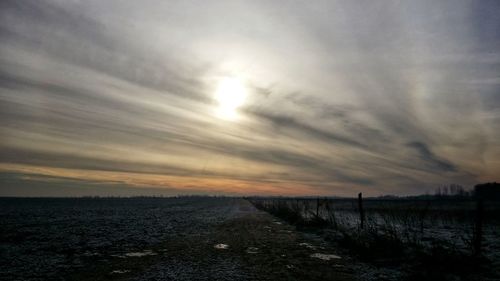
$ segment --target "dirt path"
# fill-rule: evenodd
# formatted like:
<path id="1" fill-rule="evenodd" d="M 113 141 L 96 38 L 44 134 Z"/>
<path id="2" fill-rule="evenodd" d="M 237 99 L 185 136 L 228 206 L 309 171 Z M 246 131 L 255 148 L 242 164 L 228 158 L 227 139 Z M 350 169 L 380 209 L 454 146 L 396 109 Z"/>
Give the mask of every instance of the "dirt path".
<path id="1" fill-rule="evenodd" d="M 231 246 L 222 254 L 239 257 L 246 266 L 251 269 L 254 280 L 353 280 L 352 275 L 344 264 L 345 260 L 336 255 L 335 251 L 318 240 L 307 239 L 293 227 L 281 221 L 277 220 L 268 214 L 257 210 L 247 202 L 242 202 L 240 216 L 226 222 L 219 226 L 216 234 L 217 240 Z"/>
<path id="2" fill-rule="evenodd" d="M 344 265 L 344 259 L 329 255 L 336 254 L 330 249 L 326 249 L 324 245 L 319 245 L 305 239 L 289 225 L 275 219 L 268 214 L 257 210 L 245 200 L 237 201 L 234 212 L 229 219 L 220 224 L 216 225 L 209 231 L 201 231 L 197 235 L 190 234 L 169 241 L 162 245 L 165 254 L 152 266 L 143 273 L 139 274 L 134 280 L 353 280 L 352 276 L 349 271 Z"/>

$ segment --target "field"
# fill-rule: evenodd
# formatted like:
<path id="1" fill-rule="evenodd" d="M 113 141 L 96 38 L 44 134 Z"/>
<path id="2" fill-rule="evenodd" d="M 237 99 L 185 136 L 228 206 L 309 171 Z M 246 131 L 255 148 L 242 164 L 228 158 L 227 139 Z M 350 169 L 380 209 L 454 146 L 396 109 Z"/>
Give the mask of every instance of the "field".
<path id="1" fill-rule="evenodd" d="M 401 274 L 400 278 L 415 280 L 498 280 L 500 272 L 500 206 L 498 201 L 483 200 L 479 212 L 477 200 L 471 196 L 427 196 L 418 198 L 373 198 L 369 199 L 355 198 L 324 199 L 318 198 L 256 198 L 250 199 L 255 206 L 287 221 L 304 230 L 321 233 L 324 238 L 362 260 L 380 267 L 392 269 Z"/>
<path id="2" fill-rule="evenodd" d="M 360 229 L 356 200 L 346 199 L 338 200 L 255 198 L 250 199 L 215 197 L 181 197 L 177 198 L 90 198 L 44 199 L 0 198 L 0 280 L 330 280 L 415 280 L 422 278 L 440 280 L 496 280 L 495 269 L 498 264 L 498 221 L 494 220 L 497 214 L 487 213 L 484 223 L 483 259 L 469 255 L 468 240 L 471 234 L 467 231 L 474 204 L 470 202 L 438 204 L 403 201 L 365 201 L 365 225 Z M 423 256 L 433 263 L 439 258 L 452 260 L 442 262 L 444 275 L 432 275 L 435 267 L 420 263 Z M 460 264 L 459 271 L 448 270 L 449 262 Z M 420 274 L 414 275 L 419 266 L 428 266 Z M 411 262 L 401 256 L 413 256 Z M 489 205 L 487 210 L 495 210 Z"/>
<path id="3" fill-rule="evenodd" d="M 325 260 L 310 256 L 321 250 L 314 250 L 311 241 L 288 225 L 278 221 L 268 214 L 257 210 L 247 200 L 232 198 L 194 197 L 178 198 L 120 198 L 38 199 L 0 198 L 0 280 L 235 280 L 319 280 L 325 276 L 333 280 L 353 280 L 351 269 L 345 265 L 346 259 Z M 333 254 L 323 249 L 320 253 Z"/>

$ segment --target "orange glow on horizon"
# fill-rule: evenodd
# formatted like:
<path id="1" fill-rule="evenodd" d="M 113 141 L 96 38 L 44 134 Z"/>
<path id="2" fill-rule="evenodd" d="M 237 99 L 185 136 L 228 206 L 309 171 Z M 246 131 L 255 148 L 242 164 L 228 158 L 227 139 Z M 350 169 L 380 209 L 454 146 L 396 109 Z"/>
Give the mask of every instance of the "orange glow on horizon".
<path id="1" fill-rule="evenodd" d="M 265 182 L 237 179 L 230 179 L 201 176 L 180 176 L 127 172 L 75 169 L 16 164 L 0 163 L 0 171 L 7 172 L 14 172 L 27 174 L 28 178 L 32 176 L 47 176 L 56 178 L 54 179 L 42 179 L 46 181 L 54 180 L 58 181 L 67 179 L 71 180 L 94 181 L 103 184 L 123 184 L 140 188 L 166 188 L 183 192 L 190 191 L 194 194 L 199 191 L 217 194 L 223 193 L 241 195 L 275 195 L 296 196 L 311 195 L 311 187 L 306 185 L 288 182 Z M 316 194 L 319 195 L 328 195 L 326 194 Z"/>

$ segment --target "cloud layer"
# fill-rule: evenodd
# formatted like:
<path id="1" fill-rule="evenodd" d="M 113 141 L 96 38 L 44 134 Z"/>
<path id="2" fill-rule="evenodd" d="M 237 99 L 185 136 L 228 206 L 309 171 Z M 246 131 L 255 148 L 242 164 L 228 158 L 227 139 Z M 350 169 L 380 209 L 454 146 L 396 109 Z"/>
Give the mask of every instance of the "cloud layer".
<path id="1" fill-rule="evenodd" d="M 500 18 L 494 13 L 500 9 L 498 1 L 317 1 L 313 3 L 257 1 L 48 1 L 2 1 L 0 8 L 0 163 L 2 194 L 29 194 L 29 187 L 34 185 L 33 195 L 56 180 L 79 188 L 75 181 L 93 185 L 102 184 L 112 194 L 132 188 L 154 188 L 173 193 L 326 195 L 351 195 L 361 191 L 371 195 L 424 193 L 441 184 L 457 183 L 469 186 L 478 182 L 497 180 L 500 170 Z M 228 76 L 243 77 L 250 94 L 237 122 L 216 118 L 214 95 L 218 80 Z"/>

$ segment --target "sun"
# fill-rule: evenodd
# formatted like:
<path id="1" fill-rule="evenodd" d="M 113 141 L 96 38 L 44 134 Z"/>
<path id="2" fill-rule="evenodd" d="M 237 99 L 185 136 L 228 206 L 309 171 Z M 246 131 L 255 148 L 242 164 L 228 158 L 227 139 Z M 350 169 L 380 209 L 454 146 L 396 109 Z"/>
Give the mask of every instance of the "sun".
<path id="1" fill-rule="evenodd" d="M 226 77 L 221 79 L 219 83 L 215 94 L 215 98 L 218 103 L 218 107 L 216 110 L 216 114 L 218 118 L 229 120 L 236 120 L 238 117 L 238 108 L 244 104 L 247 94 L 244 83 L 238 78 L 232 77 Z"/>

